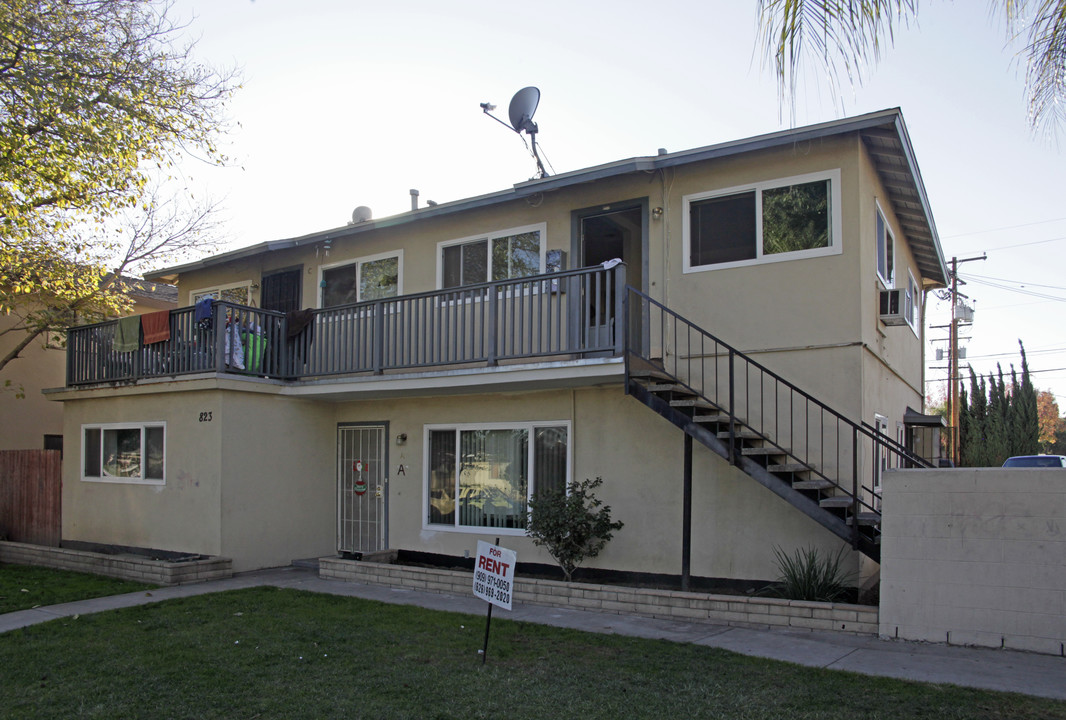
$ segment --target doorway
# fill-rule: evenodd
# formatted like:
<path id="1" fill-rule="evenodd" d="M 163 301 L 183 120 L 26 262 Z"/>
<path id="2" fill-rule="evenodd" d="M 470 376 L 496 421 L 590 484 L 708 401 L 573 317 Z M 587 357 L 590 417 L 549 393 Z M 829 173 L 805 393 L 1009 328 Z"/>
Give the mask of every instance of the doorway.
<path id="1" fill-rule="evenodd" d="M 580 267 L 590 267 L 614 259 L 621 259 L 626 265 L 626 283 L 641 291 L 646 291 L 644 284 L 647 254 L 648 204 L 646 199 L 638 199 L 580 210 L 574 213 L 575 254 Z M 629 323 L 629 335 L 631 339 L 639 339 L 642 326 L 639 316 L 631 313 Z M 604 303 L 614 302 L 612 297 L 588 297 L 588 302 L 595 307 L 604 307 Z M 592 332 L 613 334 L 611 328 L 593 326 Z M 617 288 L 615 292 L 622 292 L 625 288 Z"/>
<path id="2" fill-rule="evenodd" d="M 283 312 L 299 310 L 301 302 L 303 266 L 299 266 L 294 268 L 278 271 L 262 277 L 262 285 L 260 299 L 260 305 L 261 309 Z"/>
<path id="3" fill-rule="evenodd" d="M 378 551 L 387 548 L 387 455 L 386 448 L 387 424 L 354 424 L 338 426 L 338 551 L 342 553 L 360 554 Z"/>

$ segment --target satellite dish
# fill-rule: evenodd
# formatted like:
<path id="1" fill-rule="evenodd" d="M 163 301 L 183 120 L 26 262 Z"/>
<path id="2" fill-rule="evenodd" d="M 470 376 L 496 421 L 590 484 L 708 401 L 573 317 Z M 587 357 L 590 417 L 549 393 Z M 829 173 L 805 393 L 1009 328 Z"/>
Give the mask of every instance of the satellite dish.
<path id="1" fill-rule="evenodd" d="M 352 224 L 356 224 L 368 221 L 372 219 L 372 212 L 370 208 L 366 206 L 358 206 L 353 210 L 352 217 Z"/>
<path id="2" fill-rule="evenodd" d="M 531 121 L 539 103 L 540 91 L 535 87 L 526 87 L 517 92 L 513 97 L 509 106 L 509 118 L 511 125 L 516 132 L 525 131 L 530 134 L 536 134 L 537 126 Z"/>
<path id="3" fill-rule="evenodd" d="M 539 127 L 531 120 L 539 104 L 540 94 L 539 89 L 531 86 L 519 90 L 512 98 L 508 111 L 511 129 L 520 134 L 524 131 L 529 135 L 531 142 L 531 151 L 536 161 L 538 170 L 538 178 L 546 178 L 547 174 L 537 151 L 536 136 Z M 506 123 L 491 113 L 497 107 L 490 103 L 481 103 L 480 105 L 484 113 L 506 127 Z"/>

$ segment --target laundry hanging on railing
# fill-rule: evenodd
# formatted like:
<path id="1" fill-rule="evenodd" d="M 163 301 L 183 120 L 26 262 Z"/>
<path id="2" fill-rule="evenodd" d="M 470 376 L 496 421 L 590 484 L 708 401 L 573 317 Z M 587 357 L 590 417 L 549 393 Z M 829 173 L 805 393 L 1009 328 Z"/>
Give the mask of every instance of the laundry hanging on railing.
<path id="1" fill-rule="evenodd" d="M 121 318 L 117 321 L 116 326 L 113 344 L 113 350 L 120 352 L 130 352 L 137 351 L 139 347 L 141 323 L 139 316 L 134 315 Z"/>
<path id="2" fill-rule="evenodd" d="M 143 332 L 143 341 L 145 345 L 166 341 L 170 339 L 170 310 L 161 310 L 161 311 L 140 315 L 141 328 Z"/>
<path id="3" fill-rule="evenodd" d="M 224 337 L 225 341 L 224 354 L 226 365 L 242 370 L 245 370 L 245 355 L 240 321 L 236 319 L 232 319 L 227 322 Z"/>
<path id="4" fill-rule="evenodd" d="M 255 373 L 259 372 L 265 351 L 267 342 L 263 329 L 258 323 L 251 321 L 241 334 L 245 349 L 245 369 Z"/>
<path id="5" fill-rule="evenodd" d="M 290 340 L 297 338 L 304 330 L 310 328 L 308 331 L 309 340 L 313 327 L 314 314 L 312 309 L 304 309 L 291 311 L 286 314 L 287 334 L 287 338 Z"/>
<path id="6" fill-rule="evenodd" d="M 209 296 L 203 298 L 196 303 L 194 310 L 194 321 L 199 328 L 206 330 L 211 329 L 213 321 L 213 307 L 214 299 Z"/>

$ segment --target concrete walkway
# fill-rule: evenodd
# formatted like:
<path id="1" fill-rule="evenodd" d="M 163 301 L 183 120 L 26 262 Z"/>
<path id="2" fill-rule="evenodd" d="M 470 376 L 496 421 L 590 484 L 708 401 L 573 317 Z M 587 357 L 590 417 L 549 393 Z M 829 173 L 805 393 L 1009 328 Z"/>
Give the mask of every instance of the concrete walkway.
<path id="1" fill-rule="evenodd" d="M 493 617 L 598 632 L 692 643 L 809 666 L 851 671 L 863 674 L 1020 693 L 1066 700 L 1066 658 L 1011 651 L 882 640 L 827 632 L 800 632 L 784 629 L 758 630 L 701 623 L 687 623 L 523 604 L 509 612 L 497 609 Z M 485 616 L 486 604 L 471 595 L 462 597 L 358 584 L 319 578 L 315 570 L 291 567 L 244 573 L 228 579 L 87 600 L 0 615 L 0 633 L 59 618 L 233 589 L 270 585 Z"/>

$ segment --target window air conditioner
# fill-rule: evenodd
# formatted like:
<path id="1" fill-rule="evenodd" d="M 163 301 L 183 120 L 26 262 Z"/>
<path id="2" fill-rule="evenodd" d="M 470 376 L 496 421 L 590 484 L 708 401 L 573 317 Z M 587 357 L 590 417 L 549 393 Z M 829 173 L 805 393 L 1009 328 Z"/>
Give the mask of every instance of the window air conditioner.
<path id="1" fill-rule="evenodd" d="M 904 312 L 904 305 L 905 301 L 902 289 L 880 290 L 880 301 L 879 308 L 880 320 L 887 325 L 904 325 L 908 323 Z"/>

